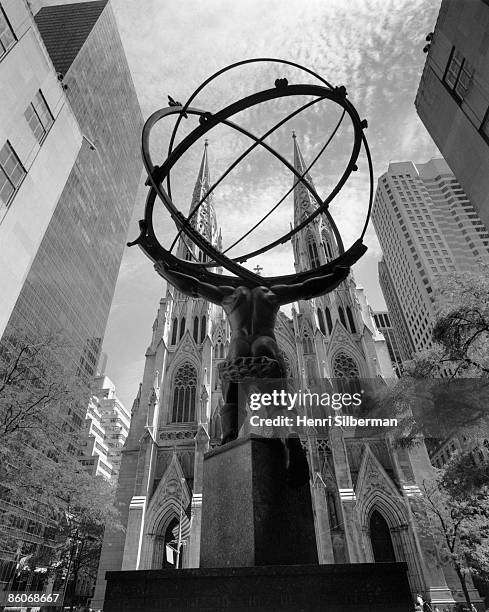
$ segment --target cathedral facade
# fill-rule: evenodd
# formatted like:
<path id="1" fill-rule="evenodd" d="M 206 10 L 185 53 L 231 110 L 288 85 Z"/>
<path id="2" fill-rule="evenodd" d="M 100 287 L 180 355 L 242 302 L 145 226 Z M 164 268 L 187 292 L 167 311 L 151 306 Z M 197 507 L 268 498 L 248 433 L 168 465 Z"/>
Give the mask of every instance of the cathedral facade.
<path id="1" fill-rule="evenodd" d="M 220 441 L 219 407 L 223 404 L 217 367 L 225 358 L 231 334 L 222 309 L 202 299 L 187 297 L 168 284 L 154 323 L 143 376 L 134 404 L 130 432 L 124 448 L 118 484 L 117 501 L 125 531 L 107 527 L 92 608 L 102 608 L 107 570 L 157 569 L 170 566 L 188 568 L 199 566 L 202 504 L 206 504 L 202 489 L 203 456 Z M 386 434 L 372 432 L 361 434 L 353 428 L 332 427 L 321 431 L 310 428 L 302 439 L 310 464 L 310 483 L 319 560 L 322 564 L 397 561 L 406 562 L 413 599 L 417 592 L 441 607 L 453 602 L 450 586 L 457 584 L 447 568 L 442 568 L 433 540 L 417 528 L 408 498 L 419 493 L 419 484 L 431 475 L 431 465 L 424 445 L 409 449 L 394 448 Z M 351 275 L 338 288 L 327 295 L 293 304 L 291 317 L 279 311 L 275 332 L 286 366 L 288 378 L 298 381 L 302 389 L 311 389 L 320 379 L 381 379 L 387 382 L 395 377 L 384 337 L 378 331 L 364 294 Z M 338 256 L 337 240 L 326 215 L 319 215 L 292 238 L 296 272 L 317 267 Z M 208 240 L 221 249 L 221 237 L 210 195 L 192 218 L 192 223 Z M 301 182 L 294 187 L 294 225 L 300 223 L 316 205 Z M 207 143 L 189 209 L 193 211 L 210 186 Z M 181 236 L 177 256 L 201 260 L 206 256 Z M 311 181 L 296 139 L 294 135 L 294 167 Z"/>

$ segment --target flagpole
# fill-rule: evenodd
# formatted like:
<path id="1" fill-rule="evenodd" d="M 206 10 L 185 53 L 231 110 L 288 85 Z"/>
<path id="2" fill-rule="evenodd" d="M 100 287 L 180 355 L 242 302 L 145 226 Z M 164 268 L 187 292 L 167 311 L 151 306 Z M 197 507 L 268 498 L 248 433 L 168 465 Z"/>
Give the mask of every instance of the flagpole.
<path id="1" fill-rule="evenodd" d="M 177 547 L 176 564 L 176 569 L 179 569 L 180 557 L 181 542 L 182 530 L 182 525 L 183 503 L 183 484 L 185 481 L 185 479 L 181 477 L 181 485 L 180 506 L 180 510 L 179 527 Z"/>

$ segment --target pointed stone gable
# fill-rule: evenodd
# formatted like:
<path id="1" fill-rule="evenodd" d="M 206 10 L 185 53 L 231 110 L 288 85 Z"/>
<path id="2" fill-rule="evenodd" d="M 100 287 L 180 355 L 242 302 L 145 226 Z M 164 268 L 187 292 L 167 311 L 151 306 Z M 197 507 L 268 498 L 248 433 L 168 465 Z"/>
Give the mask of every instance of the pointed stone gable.
<path id="1" fill-rule="evenodd" d="M 182 353 L 187 356 L 192 355 L 195 359 L 199 359 L 199 352 L 195 340 L 187 327 L 181 339 L 177 342 L 176 347 L 177 345 L 176 353 Z M 174 361 L 178 359 L 175 354 Z"/>
<path id="2" fill-rule="evenodd" d="M 364 524 L 366 524 L 368 515 L 373 506 L 379 507 L 378 508 L 391 526 L 403 524 L 406 522 L 406 513 L 402 497 L 396 486 L 372 451 L 369 445 L 365 444 L 364 452 L 356 484 L 355 491 L 358 502 L 358 510 Z"/>
<path id="3" fill-rule="evenodd" d="M 168 497 L 174 498 L 179 500 L 181 495 L 183 500 L 183 509 L 189 505 L 191 498 L 191 491 L 187 484 L 183 470 L 177 456 L 177 452 L 173 452 L 171 461 L 156 488 L 149 503 L 148 510 L 154 509 L 157 506 L 161 506 Z M 181 486 L 183 480 L 183 496 Z"/>
<path id="4" fill-rule="evenodd" d="M 328 354 L 330 358 L 340 349 L 353 354 L 361 361 L 365 358 L 360 354 L 359 354 L 357 345 L 353 339 L 350 332 L 346 329 L 338 319 L 336 319 L 328 346 Z"/>

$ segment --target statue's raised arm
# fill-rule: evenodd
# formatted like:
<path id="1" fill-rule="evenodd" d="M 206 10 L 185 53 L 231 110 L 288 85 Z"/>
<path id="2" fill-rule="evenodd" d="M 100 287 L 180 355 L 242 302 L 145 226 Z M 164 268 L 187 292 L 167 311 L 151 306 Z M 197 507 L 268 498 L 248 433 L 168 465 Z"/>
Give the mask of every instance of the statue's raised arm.
<path id="1" fill-rule="evenodd" d="M 155 269 L 158 273 L 162 277 L 184 294 L 196 298 L 202 298 L 221 306 L 223 298 L 234 291 L 233 287 L 213 285 L 202 281 L 196 277 L 174 270 L 163 261 L 158 261 L 155 265 Z"/>
<path id="2" fill-rule="evenodd" d="M 299 300 L 307 300 L 327 293 L 333 290 L 346 279 L 350 271 L 350 268 L 336 267 L 333 272 L 310 279 L 294 285 L 276 285 L 271 287 L 277 298 L 279 305 L 283 305 L 289 303 Z"/>
<path id="3" fill-rule="evenodd" d="M 298 300 L 307 300 L 327 293 L 333 290 L 347 278 L 352 264 L 356 262 L 364 253 L 368 249 L 359 241 L 338 260 L 338 264 L 333 267 L 331 271 L 295 284 L 274 285 L 270 288 L 274 292 L 280 306 Z"/>

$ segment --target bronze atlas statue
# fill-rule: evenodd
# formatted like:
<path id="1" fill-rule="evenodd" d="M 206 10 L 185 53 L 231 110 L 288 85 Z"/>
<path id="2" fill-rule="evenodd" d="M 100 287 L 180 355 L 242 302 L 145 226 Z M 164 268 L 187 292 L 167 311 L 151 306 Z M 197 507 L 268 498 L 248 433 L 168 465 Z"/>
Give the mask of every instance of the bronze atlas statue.
<path id="1" fill-rule="evenodd" d="M 221 306 L 226 314 L 231 330 L 231 341 L 226 359 L 219 369 L 224 401 L 220 414 L 222 433 L 221 445 L 237 439 L 246 404 L 245 381 L 278 380 L 285 378 L 284 364 L 274 333 L 276 318 L 280 306 L 299 300 L 305 300 L 331 292 L 348 277 L 351 266 L 367 251 L 362 241 L 368 224 L 373 196 L 373 174 L 370 154 L 364 133 L 367 122 L 361 120 L 353 105 L 348 101 L 345 86 L 334 87 L 312 71 L 292 62 L 274 59 L 250 59 L 228 66 L 207 79 L 183 105 L 169 97 L 169 106 L 155 112 L 145 123 L 142 138 L 142 150 L 149 189 L 144 218 L 140 223 L 140 236 L 129 245 L 138 244 L 155 265 L 156 271 L 183 294 L 208 300 Z M 235 258 L 228 257 L 199 232 L 191 221 L 200 206 L 229 172 L 257 146 L 261 146 L 278 159 L 295 175 L 295 185 L 302 183 L 316 202 L 313 212 L 282 237 L 254 251 Z M 351 122 L 354 137 L 351 155 L 343 173 L 327 197 L 322 200 L 306 177 L 311 165 L 302 173 L 265 142 L 266 138 L 287 121 L 308 107 L 325 100 L 338 105 L 342 108 L 341 121 L 346 114 Z M 247 136 L 252 143 L 208 190 L 186 218 L 172 201 L 170 173 L 175 164 L 194 143 L 222 123 Z M 243 262 L 288 241 L 320 214 L 325 215 L 334 234 L 339 254 L 337 258 L 321 266 L 300 273 L 274 277 L 263 277 L 243 267 Z M 313 77 L 318 82 L 311 84 L 289 84 L 286 78 L 278 78 L 272 88 L 251 94 L 214 113 L 195 108 L 191 105 L 196 96 L 212 81 L 227 71 L 255 62 L 266 62 L 294 67 Z M 366 153 L 370 182 L 369 200 L 365 223 L 360 236 L 349 249 L 345 250 L 339 231 L 329 211 L 330 203 L 356 168 L 362 144 Z M 304 95 L 313 97 L 259 137 L 230 120 L 233 115 L 267 101 L 287 97 Z M 166 159 L 161 166 L 153 164 L 149 151 L 149 134 L 157 122 L 172 115 L 177 115 Z M 299 437 L 294 433 L 285 440 L 289 484 L 299 487 L 308 480 L 308 466 Z M 158 196 L 176 224 L 178 233 L 170 249 L 165 249 L 156 238 L 153 223 L 153 210 Z M 170 252 L 182 233 L 205 254 L 204 261 L 181 260 Z M 175 139 L 181 120 L 197 115 L 199 124 L 174 147 Z M 219 266 L 231 274 L 218 274 L 210 270 Z M 331 135 L 321 153 L 331 140 Z"/>

